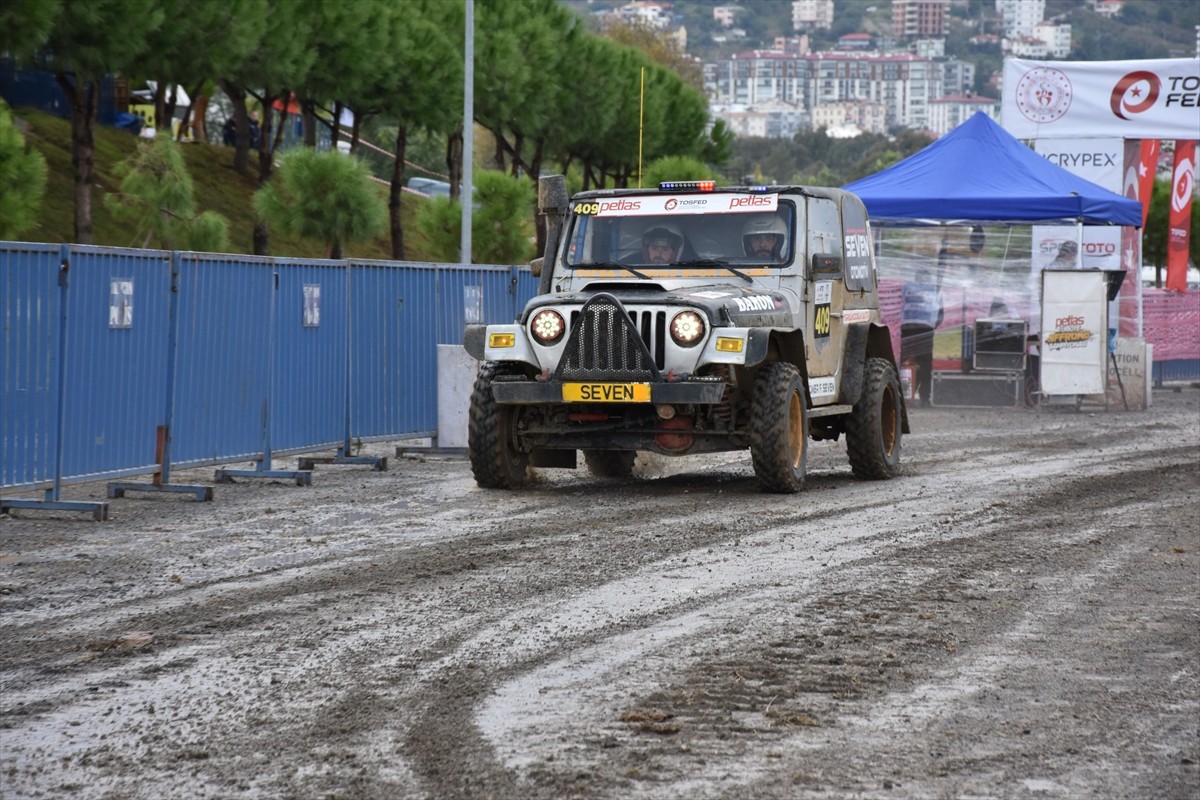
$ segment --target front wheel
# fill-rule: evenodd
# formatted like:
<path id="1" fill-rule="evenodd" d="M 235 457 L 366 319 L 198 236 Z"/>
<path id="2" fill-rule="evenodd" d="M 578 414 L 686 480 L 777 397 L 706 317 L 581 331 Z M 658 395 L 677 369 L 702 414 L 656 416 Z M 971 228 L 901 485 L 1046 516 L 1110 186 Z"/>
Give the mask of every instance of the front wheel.
<path id="1" fill-rule="evenodd" d="M 752 400 L 752 418 L 750 424 L 750 448 L 755 474 L 763 491 L 775 493 L 794 493 L 801 489 L 805 480 L 808 432 L 807 408 L 802 380 L 799 370 L 791 364 L 774 363 L 765 366 L 757 377 Z"/>
<path id="2" fill-rule="evenodd" d="M 497 376 L 515 374 L 515 368 L 492 362 L 482 364 L 476 379 L 471 397 L 468 424 L 468 452 L 472 471 L 478 485 L 483 488 L 504 489 L 520 488 L 526 481 L 529 455 L 518 448 L 515 436 L 516 407 L 498 404 L 492 394 L 492 383 Z"/>
<path id="3" fill-rule="evenodd" d="M 901 447 L 902 423 L 901 389 L 899 379 L 892 364 L 887 359 L 871 358 L 867 362 L 863 391 L 847 422 L 846 438 L 850 464 L 854 475 L 861 479 L 887 479 L 899 474 Z"/>

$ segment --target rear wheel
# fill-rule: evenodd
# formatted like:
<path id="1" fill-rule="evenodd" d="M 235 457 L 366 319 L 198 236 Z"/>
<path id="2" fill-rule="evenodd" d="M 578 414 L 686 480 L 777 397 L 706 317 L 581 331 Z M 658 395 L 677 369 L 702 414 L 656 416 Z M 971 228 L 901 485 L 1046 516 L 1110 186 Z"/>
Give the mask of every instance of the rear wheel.
<path id="1" fill-rule="evenodd" d="M 496 376 L 517 374 L 517 368 L 493 362 L 486 362 L 481 367 L 471 396 L 468 427 L 468 451 L 472 471 L 478 485 L 484 488 L 507 489 L 518 488 L 526 482 L 529 455 L 518 449 L 515 436 L 516 407 L 498 404 L 493 397 L 492 384 Z"/>
<path id="2" fill-rule="evenodd" d="M 777 493 L 793 493 L 801 489 L 805 480 L 808 433 L 807 409 L 800 372 L 794 365 L 775 362 L 764 367 L 758 376 L 752 400 L 752 418 L 750 424 L 750 448 L 755 474 L 763 491 Z"/>
<path id="3" fill-rule="evenodd" d="M 901 388 L 895 369 L 889 361 L 881 358 L 871 358 L 867 361 L 863 391 L 847 422 L 846 437 L 849 459 L 853 473 L 860 479 L 888 479 L 898 474 L 900 466 L 902 423 Z"/>
<path id="4" fill-rule="evenodd" d="M 636 451 L 600 450 L 584 450 L 585 464 L 594 476 L 604 478 L 623 478 L 631 475 L 636 456 Z"/>

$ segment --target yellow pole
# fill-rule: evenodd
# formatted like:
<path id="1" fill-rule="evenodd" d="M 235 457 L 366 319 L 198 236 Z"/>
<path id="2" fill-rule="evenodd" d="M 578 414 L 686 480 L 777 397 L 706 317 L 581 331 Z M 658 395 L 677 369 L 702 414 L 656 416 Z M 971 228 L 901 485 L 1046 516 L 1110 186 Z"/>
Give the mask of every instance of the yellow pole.
<path id="1" fill-rule="evenodd" d="M 638 188 L 642 188 L 642 164 L 643 152 L 642 148 L 644 128 L 644 100 L 645 78 L 645 66 L 641 67 L 641 91 L 639 111 L 639 153 L 638 176 Z"/>

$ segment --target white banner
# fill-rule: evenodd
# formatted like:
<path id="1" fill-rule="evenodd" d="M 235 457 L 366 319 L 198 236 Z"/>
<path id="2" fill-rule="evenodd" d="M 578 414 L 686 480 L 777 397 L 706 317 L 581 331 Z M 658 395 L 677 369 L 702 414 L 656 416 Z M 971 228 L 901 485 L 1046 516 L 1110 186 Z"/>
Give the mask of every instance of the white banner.
<path id="1" fill-rule="evenodd" d="M 1053 163 L 1074 174 L 1115 193 L 1121 193 L 1124 155 L 1124 139 L 1111 138 L 1080 139 L 1038 138 L 1034 150 Z"/>
<path id="2" fill-rule="evenodd" d="M 699 193 L 678 195 L 649 195 L 599 198 L 581 201 L 574 206 L 575 213 L 605 217 L 663 215 L 682 215 L 707 213 L 774 212 L 778 206 L 778 195 L 774 193 L 753 194 L 737 193 Z"/>
<path id="3" fill-rule="evenodd" d="M 1067 271 L 1048 270 L 1043 273 L 1041 329 L 1040 339 L 1041 373 L 1041 391 L 1047 395 L 1098 394 L 1104 392 L 1107 373 L 1107 284 L 1105 273 L 1091 270 Z"/>
<path id="4" fill-rule="evenodd" d="M 1164 59 L 1117 61 L 1076 62 L 1005 59 L 1003 80 L 1002 127 L 1019 139 L 1101 137 L 1172 139 L 1195 139 L 1200 128 L 1200 59 Z"/>

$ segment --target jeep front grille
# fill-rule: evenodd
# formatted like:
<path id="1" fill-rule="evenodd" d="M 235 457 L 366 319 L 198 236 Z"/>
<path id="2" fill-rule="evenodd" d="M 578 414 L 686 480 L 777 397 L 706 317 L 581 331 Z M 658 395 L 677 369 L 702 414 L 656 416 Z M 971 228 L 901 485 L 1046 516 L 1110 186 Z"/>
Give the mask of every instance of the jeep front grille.
<path id="1" fill-rule="evenodd" d="M 580 311 L 571 314 L 570 331 L 557 376 L 562 380 L 647 381 L 661 380 L 660 372 L 665 360 L 666 312 L 661 310 L 635 310 L 628 312 L 613 296 L 601 294 L 588 301 Z"/>

